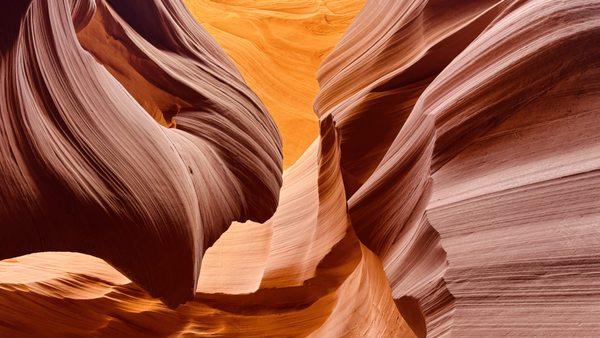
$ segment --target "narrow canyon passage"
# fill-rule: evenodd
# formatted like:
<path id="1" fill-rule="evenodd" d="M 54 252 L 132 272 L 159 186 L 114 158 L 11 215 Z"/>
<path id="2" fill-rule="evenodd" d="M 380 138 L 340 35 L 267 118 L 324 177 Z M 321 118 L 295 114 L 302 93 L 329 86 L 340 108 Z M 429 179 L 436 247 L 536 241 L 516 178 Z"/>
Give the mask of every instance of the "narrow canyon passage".
<path id="1" fill-rule="evenodd" d="M 600 331 L 600 56 L 600 3 L 596 0 L 551 1 L 530 0 L 15 0 L 18 5 L 0 15 L 0 337 L 128 336 L 295 337 L 593 336 Z"/>
<path id="2" fill-rule="evenodd" d="M 317 71 L 322 61 L 338 42 L 359 11 L 363 8 L 365 0 L 244 0 L 226 1 L 204 0 L 185 0 L 184 2 L 192 14 L 215 39 L 227 54 L 233 60 L 251 89 L 255 92 L 265 105 L 276 123 L 282 136 L 284 168 L 291 166 L 306 150 L 318 135 L 318 120 L 313 108 L 313 103 L 318 93 Z"/>

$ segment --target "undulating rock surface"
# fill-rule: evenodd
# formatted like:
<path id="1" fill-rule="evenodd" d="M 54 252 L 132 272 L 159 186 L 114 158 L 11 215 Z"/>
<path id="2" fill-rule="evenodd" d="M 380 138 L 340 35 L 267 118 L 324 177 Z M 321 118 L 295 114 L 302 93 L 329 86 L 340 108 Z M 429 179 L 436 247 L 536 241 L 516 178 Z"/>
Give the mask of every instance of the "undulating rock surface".
<path id="1" fill-rule="evenodd" d="M 319 90 L 316 74 L 321 62 L 339 40 L 364 4 L 364 0 L 183 0 L 191 13 L 215 39 L 237 66 L 250 87 L 264 103 L 280 130 L 283 142 L 284 168 L 292 166 L 319 134 L 319 122 L 313 110 L 313 101 Z"/>
<path id="2" fill-rule="evenodd" d="M 248 85 L 214 40 L 195 22 L 180 0 L 21 0 L 0 15 L 2 59 L 0 65 L 0 260 L 0 336 L 207 336 L 230 337 L 594 336 L 600 329 L 600 113 L 600 3 L 594 0 L 416 1 L 369 0 L 319 68 L 314 114 L 319 133 L 297 161 L 283 172 L 279 128 L 285 142 L 301 132 L 289 128 L 311 89 L 310 67 L 287 64 L 262 46 L 273 43 L 283 55 L 297 50 L 276 42 L 279 33 L 288 41 L 295 33 L 303 55 L 317 54 L 304 65 L 312 65 L 328 51 L 340 27 L 332 17 L 350 21 L 358 1 L 301 1 L 295 6 L 289 1 L 186 1 L 201 19 L 238 65 Z M 323 39 L 311 46 L 297 27 L 305 18 L 308 31 L 325 31 Z M 240 11 L 255 19 L 236 25 Z M 274 114 L 275 126 L 258 96 Z M 301 140 L 293 145 L 298 152 L 307 144 Z M 266 60 L 283 62 L 270 68 Z"/>
<path id="3" fill-rule="evenodd" d="M 104 259 L 153 295 L 174 306 L 193 298 L 203 253 L 233 221 L 252 219 L 262 221 L 268 219 L 276 208 L 281 180 L 281 156 L 278 132 L 267 112 L 217 45 L 195 22 L 180 2 L 175 1 L 83 0 L 15 1 L 15 11 L 2 12 L 2 57 L 0 65 L 0 138 L 0 201 L 0 259 L 41 251 L 77 251 Z"/>
<path id="4" fill-rule="evenodd" d="M 322 90 L 315 105 L 318 116 L 333 115 L 341 141 L 341 170 L 347 195 L 351 222 L 362 242 L 381 257 L 398 307 L 417 335 L 489 336 L 526 335 L 591 336 L 600 330 L 600 318 L 596 314 L 600 307 L 600 210 L 598 170 L 600 166 L 600 2 L 589 1 L 369 1 L 348 32 L 321 67 L 319 77 Z"/>

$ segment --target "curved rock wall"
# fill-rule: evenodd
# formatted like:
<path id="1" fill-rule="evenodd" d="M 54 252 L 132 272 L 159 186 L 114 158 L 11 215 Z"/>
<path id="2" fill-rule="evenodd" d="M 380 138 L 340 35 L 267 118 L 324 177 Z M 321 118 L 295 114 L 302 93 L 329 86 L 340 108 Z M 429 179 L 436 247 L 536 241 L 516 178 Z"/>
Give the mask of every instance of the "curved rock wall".
<path id="1" fill-rule="evenodd" d="M 180 3 L 168 1 L 144 2 L 147 9 L 157 15 L 132 17 L 130 1 L 92 1 L 36 0 L 29 3 L 20 20 L 8 28 L 14 40 L 4 47 L 0 66 L 1 88 L 1 171 L 0 258 L 8 258 L 39 251 L 77 251 L 103 258 L 152 294 L 174 306 L 193 297 L 203 253 L 234 220 L 267 220 L 275 210 L 281 182 L 281 156 L 278 132 L 259 100 L 244 84 L 239 74 L 212 40 L 194 21 Z M 157 31 L 136 30 L 135 25 L 150 27 L 147 21 L 158 20 L 163 25 L 152 25 Z M 167 121 L 171 128 L 159 125 Z"/>
<path id="2" fill-rule="evenodd" d="M 281 146 L 276 126 L 234 66 L 178 0 L 79 0 L 21 1 L 3 15 L 0 112 L 0 198 L 0 327 L 0 336 L 167 336 L 171 335 L 360 337 L 463 336 L 589 336 L 600 330 L 599 311 L 600 132 L 600 4 L 591 0 L 400 1 L 370 0 L 319 69 L 320 90 L 314 105 L 320 133 L 299 159 L 282 174 Z"/>

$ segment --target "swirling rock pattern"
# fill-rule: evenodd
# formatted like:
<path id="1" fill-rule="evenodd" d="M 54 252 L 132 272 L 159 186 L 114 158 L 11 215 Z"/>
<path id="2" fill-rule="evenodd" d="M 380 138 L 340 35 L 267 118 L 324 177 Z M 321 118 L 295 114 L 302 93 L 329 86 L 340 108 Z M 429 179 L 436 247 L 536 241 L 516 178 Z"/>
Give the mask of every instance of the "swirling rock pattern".
<path id="1" fill-rule="evenodd" d="M 600 323 L 594 314 L 598 309 L 598 244 L 600 208 L 597 197 L 598 144 L 598 71 L 600 47 L 600 7 L 596 1 L 462 1 L 449 5 L 439 1 L 369 1 L 351 28 L 320 69 L 322 92 L 315 105 L 320 116 L 333 115 L 341 137 L 341 164 L 352 223 L 360 239 L 382 258 L 398 306 L 417 335 L 546 335 L 551 334 L 585 336 L 598 330 Z M 366 24 L 374 28 L 360 35 Z"/>
<path id="2" fill-rule="evenodd" d="M 202 274 L 223 279 L 218 283 L 205 283 L 209 278 L 201 278 L 195 299 L 173 310 L 167 307 L 101 261 L 92 257 L 70 253 L 48 253 L 24 256 L 0 263 L 5 275 L 0 274 L 0 311 L 7 324 L 0 326 L 0 333 L 10 335 L 22 334 L 39 335 L 108 335 L 204 335 L 228 337 L 235 336 L 318 336 L 413 336 L 411 329 L 400 315 L 391 297 L 391 291 L 379 259 L 359 242 L 348 222 L 345 195 L 339 171 L 339 140 L 331 118 L 322 121 L 321 137 L 301 160 L 286 173 L 280 206 L 271 220 L 264 223 L 234 228 L 218 240 L 204 258 Z M 321 201 L 324 209 L 311 217 L 298 217 L 287 211 L 293 207 L 298 198 Z M 236 235 L 246 239 L 251 238 L 253 246 L 240 250 L 228 247 L 235 244 Z M 246 262 L 263 258 L 260 248 L 268 249 L 266 264 L 245 266 Z M 271 231 L 271 236 L 253 236 L 263 226 Z M 14 299 L 20 299 L 21 306 L 11 305 Z M 328 229 L 335 225 L 339 229 L 330 234 Z M 317 170 L 306 172 L 307 165 Z M 86 318 L 73 324 L 74 318 Z M 331 213 L 338 217 L 322 217 Z M 49 314 L 53 320 L 44 320 Z M 30 303 L 39 304 L 31 308 Z"/>
<path id="3" fill-rule="evenodd" d="M 277 125 L 282 135 L 284 160 L 284 168 L 288 168 L 299 158 L 315 139 L 319 132 L 319 122 L 313 111 L 312 104 L 319 90 L 316 74 L 320 63 L 336 44 L 364 4 L 364 0 L 186 0 L 184 2 L 194 16 L 218 42 L 237 65 L 248 84 L 264 103 Z"/>
<path id="4" fill-rule="evenodd" d="M 3 206 L 0 233 L 3 244 L 0 266 L 0 335 L 13 336 L 132 336 L 180 335 L 223 336 L 404 337 L 417 336 L 591 336 L 600 330 L 597 314 L 600 302 L 600 178 L 600 3 L 592 0 L 558 1 L 530 0 L 404 1 L 370 0 L 320 67 L 318 77 L 321 88 L 314 105 L 320 132 L 301 157 L 280 176 L 281 150 L 276 129 L 261 104 L 220 49 L 177 1 L 103 1 L 31 0 L 7 12 L 2 39 L 2 152 Z M 55 252 L 18 256 L 25 253 L 49 250 L 78 251 L 89 255 Z"/>
<path id="5" fill-rule="evenodd" d="M 20 17 L 7 29 L 0 68 L 1 100 L 0 176 L 2 180 L 0 216 L 0 258 L 8 258 L 39 251 L 76 251 L 102 258 L 154 295 L 174 306 L 193 297 L 203 253 L 234 220 L 267 220 L 275 210 L 281 181 L 281 157 L 279 137 L 276 128 L 258 99 L 244 84 L 239 74 L 212 40 L 193 20 L 180 3 L 167 1 L 143 2 L 147 15 L 136 15 L 133 1 L 18 1 L 24 7 Z M 150 24 L 157 19 L 162 25 Z"/>

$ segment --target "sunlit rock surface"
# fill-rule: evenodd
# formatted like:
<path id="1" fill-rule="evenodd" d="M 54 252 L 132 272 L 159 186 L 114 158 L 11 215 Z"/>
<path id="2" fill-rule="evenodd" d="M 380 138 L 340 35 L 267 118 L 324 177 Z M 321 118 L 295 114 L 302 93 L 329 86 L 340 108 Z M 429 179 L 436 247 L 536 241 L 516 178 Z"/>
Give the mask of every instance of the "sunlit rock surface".
<path id="1" fill-rule="evenodd" d="M 282 135 L 284 167 L 289 167 L 300 157 L 317 136 L 319 131 L 318 119 L 313 110 L 313 101 L 319 90 L 316 74 L 321 62 L 339 40 L 364 4 L 365 0 L 232 0 L 225 1 L 214 0 L 183 0 L 191 13 L 215 39 L 236 64 L 248 84 L 264 103 L 277 125 Z"/>
<path id="2" fill-rule="evenodd" d="M 321 67 L 319 76 L 321 91 L 315 105 L 319 117 L 333 115 L 341 140 L 341 170 L 348 199 L 350 219 L 361 241 L 381 257 L 396 303 L 417 334 L 467 336 L 546 335 L 589 336 L 600 328 L 598 316 L 600 261 L 600 205 L 599 194 L 600 142 L 600 77 L 600 4 L 595 1 L 459 1 L 369 1 L 352 26 Z"/>
<path id="3" fill-rule="evenodd" d="M 314 102 L 315 139 L 294 144 L 305 151 L 282 175 L 279 133 L 258 97 L 272 110 L 285 144 L 298 136 L 284 123 L 287 105 L 308 116 L 293 89 L 269 92 L 271 86 L 311 86 L 305 71 L 301 81 L 292 81 L 297 67 L 268 65 L 267 60 L 294 60 L 272 56 L 287 49 L 272 36 L 297 33 L 303 47 L 298 13 L 308 16 L 305 27 L 318 26 L 314 9 L 335 8 L 347 21 L 358 4 L 330 1 L 276 2 L 225 2 L 191 1 L 187 3 L 231 55 L 247 83 L 219 47 L 177 0 L 123 1 L 30 0 L 3 14 L 0 117 L 1 180 L 0 260 L 0 336 L 293 336 L 333 337 L 490 336 L 593 336 L 600 328 L 600 176 L 600 4 L 596 1 L 399 1 L 369 0 L 318 69 L 319 91 Z M 325 54 L 325 47 L 317 42 L 309 53 Z M 285 20 L 268 20 L 276 9 Z M 317 59 L 306 59 L 307 70 Z"/>
<path id="4" fill-rule="evenodd" d="M 3 12 L 1 79 L 0 188 L 0 259 L 41 251 L 77 251 L 104 259 L 153 295 L 174 306 L 193 298 L 203 253 L 234 221 L 267 220 L 276 209 L 281 181 L 280 139 L 276 128 L 260 101 L 244 83 L 236 69 L 216 44 L 191 17 L 182 4 L 176 1 L 145 1 L 139 13 L 130 0 L 50 0 L 15 1 L 15 12 Z"/>

